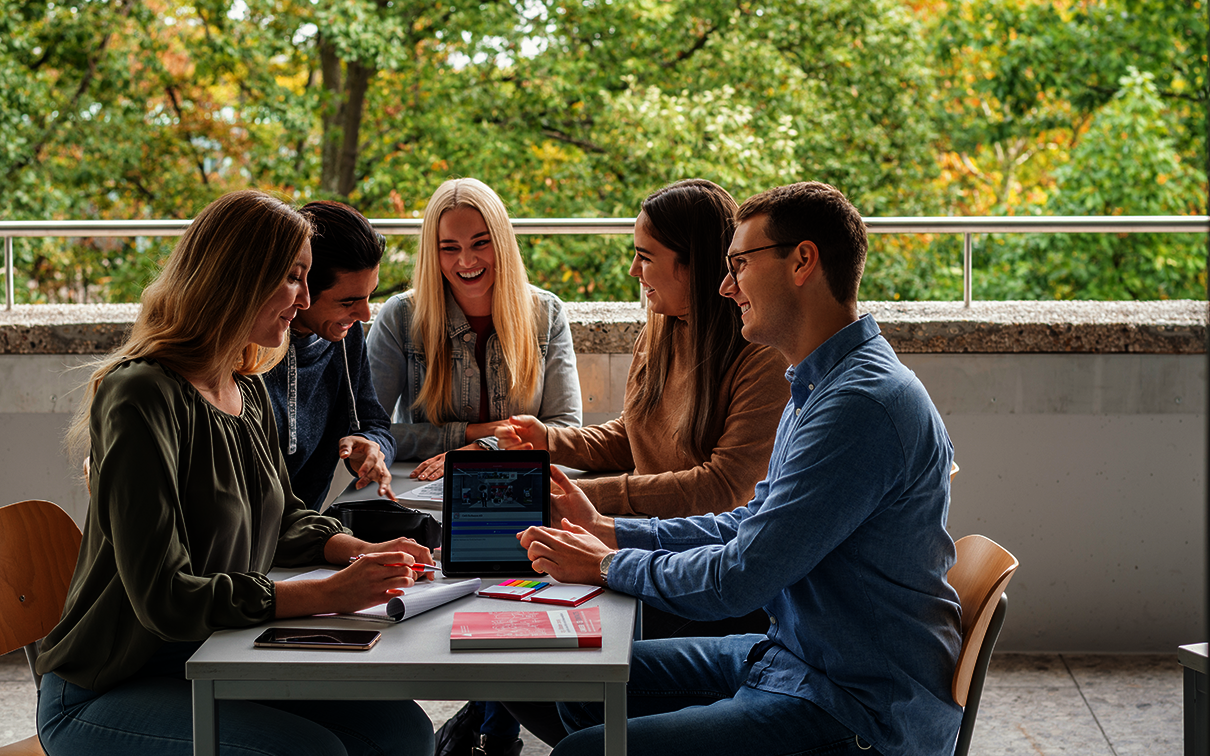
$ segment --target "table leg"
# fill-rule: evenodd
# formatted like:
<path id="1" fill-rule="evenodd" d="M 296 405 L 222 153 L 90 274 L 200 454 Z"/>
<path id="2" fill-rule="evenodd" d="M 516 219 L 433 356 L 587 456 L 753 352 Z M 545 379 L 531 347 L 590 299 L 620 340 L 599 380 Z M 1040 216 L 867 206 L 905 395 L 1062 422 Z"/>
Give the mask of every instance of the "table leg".
<path id="1" fill-rule="evenodd" d="M 194 756 L 217 756 L 218 726 L 216 703 L 214 696 L 214 680 L 193 680 L 193 720 Z"/>
<path id="2" fill-rule="evenodd" d="M 626 756 L 627 750 L 627 683 L 605 683 L 604 715 L 605 721 L 604 756 Z"/>

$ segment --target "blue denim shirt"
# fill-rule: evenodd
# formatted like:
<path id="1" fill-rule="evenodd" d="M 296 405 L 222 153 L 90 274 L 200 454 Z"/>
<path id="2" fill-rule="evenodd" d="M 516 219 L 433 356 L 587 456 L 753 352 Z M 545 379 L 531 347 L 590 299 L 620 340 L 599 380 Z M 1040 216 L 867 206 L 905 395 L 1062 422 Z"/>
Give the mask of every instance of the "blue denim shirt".
<path id="1" fill-rule="evenodd" d="M 379 311 L 367 339 L 371 374 L 379 401 L 392 418 L 391 431 L 396 441 L 396 460 L 423 459 L 466 445 L 466 425 L 478 421 L 481 379 L 475 355 L 476 335 L 452 295 L 446 291 L 447 332 L 452 363 L 452 389 L 456 420 L 436 426 L 421 411 L 412 407 L 425 379 L 426 368 L 423 344 L 412 340 L 411 328 L 414 309 L 412 290 L 389 298 Z M 561 300 L 549 292 L 531 286 L 536 301 L 536 339 L 544 365 L 534 394 L 526 403 L 514 404 L 508 402 L 507 370 L 497 334 L 488 336 L 487 356 L 490 417 L 499 421 L 515 414 L 533 414 L 548 425 L 570 427 L 582 425 L 582 407 L 577 368 L 570 327 Z"/>
<path id="2" fill-rule="evenodd" d="M 920 381 L 901 363 L 868 314 L 843 329 L 787 373 L 793 395 L 780 421 L 767 476 L 747 506 L 725 514 L 666 520 L 616 520 L 619 553 L 610 567 L 609 585 L 657 607 L 699 620 L 738 616 L 763 606 L 772 622 L 766 640 L 753 649 L 749 686 L 810 699 L 884 754 L 951 754 L 962 714 L 949 690 L 961 643 L 959 602 L 945 578 L 956 555 L 946 528 L 952 446 L 941 419 Z"/>

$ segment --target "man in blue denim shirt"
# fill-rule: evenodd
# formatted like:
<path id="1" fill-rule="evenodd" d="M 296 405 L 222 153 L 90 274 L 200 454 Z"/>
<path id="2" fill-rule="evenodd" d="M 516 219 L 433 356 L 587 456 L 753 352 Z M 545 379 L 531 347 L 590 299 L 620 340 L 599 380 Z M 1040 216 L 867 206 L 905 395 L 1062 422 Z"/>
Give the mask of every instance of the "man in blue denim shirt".
<path id="1" fill-rule="evenodd" d="M 951 754 L 962 714 L 950 695 L 950 683 L 961 642 L 958 598 L 945 579 L 956 553 L 946 529 L 952 447 L 943 424 L 920 381 L 901 364 L 870 315 L 857 317 L 857 292 L 866 252 L 865 226 L 855 208 L 832 186 L 809 182 L 771 189 L 744 202 L 720 292 L 741 308 L 746 339 L 777 347 L 788 360 L 792 397 L 781 418 L 768 472 L 747 506 L 725 514 L 669 520 L 615 520 L 600 515 L 560 472 L 555 481 L 570 492 L 553 500 L 564 529 L 530 529 L 521 536 L 535 567 L 562 581 L 604 584 L 665 610 L 698 620 L 737 616 L 762 606 L 771 618 L 769 634 L 637 642 L 628 687 L 628 745 L 630 754 L 814 753 Z M 557 745 L 554 755 L 602 752 L 600 705 L 559 705 L 564 722 L 573 733 Z"/>

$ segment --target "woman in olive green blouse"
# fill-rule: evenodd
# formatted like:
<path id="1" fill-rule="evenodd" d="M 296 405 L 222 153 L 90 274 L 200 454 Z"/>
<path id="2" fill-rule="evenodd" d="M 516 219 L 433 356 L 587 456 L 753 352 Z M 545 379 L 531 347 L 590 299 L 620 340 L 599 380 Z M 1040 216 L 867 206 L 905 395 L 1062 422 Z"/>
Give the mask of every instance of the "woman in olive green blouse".
<path id="1" fill-rule="evenodd" d="M 310 263 L 310 223 L 283 202 L 257 191 L 228 193 L 202 211 L 183 236 L 157 279 L 144 292 L 141 311 L 125 344 L 97 365 L 69 440 L 91 451 L 91 495 L 81 551 L 61 621 L 45 639 L 36 667 L 43 675 L 38 714 L 39 733 L 47 754 L 192 754 L 191 695 L 183 663 L 215 629 L 255 625 L 270 619 L 359 610 L 381 603 L 414 583 L 410 564 L 431 559 L 426 549 L 406 539 L 375 545 L 355 539 L 334 520 L 310 511 L 291 491 L 265 386 L 259 376 L 276 362 L 293 316 L 310 303 L 305 279 Z M 432 754 L 432 724 L 414 702 L 223 702 L 219 738 L 222 754 Z M 274 582 L 265 576 L 271 567 L 304 565 L 322 561 L 348 566 L 326 580 Z"/>

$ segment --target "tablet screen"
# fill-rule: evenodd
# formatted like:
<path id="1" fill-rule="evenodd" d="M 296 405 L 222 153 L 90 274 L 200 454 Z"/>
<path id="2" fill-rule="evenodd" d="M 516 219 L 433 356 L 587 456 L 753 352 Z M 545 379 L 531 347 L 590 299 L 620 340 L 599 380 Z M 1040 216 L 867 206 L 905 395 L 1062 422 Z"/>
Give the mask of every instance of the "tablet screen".
<path id="1" fill-rule="evenodd" d="M 455 450 L 446 454 L 444 479 L 442 571 L 448 575 L 534 575 L 531 564 L 515 535 L 531 526 L 550 525 L 549 494 L 550 489 L 549 456 L 545 451 L 483 451 Z"/>

